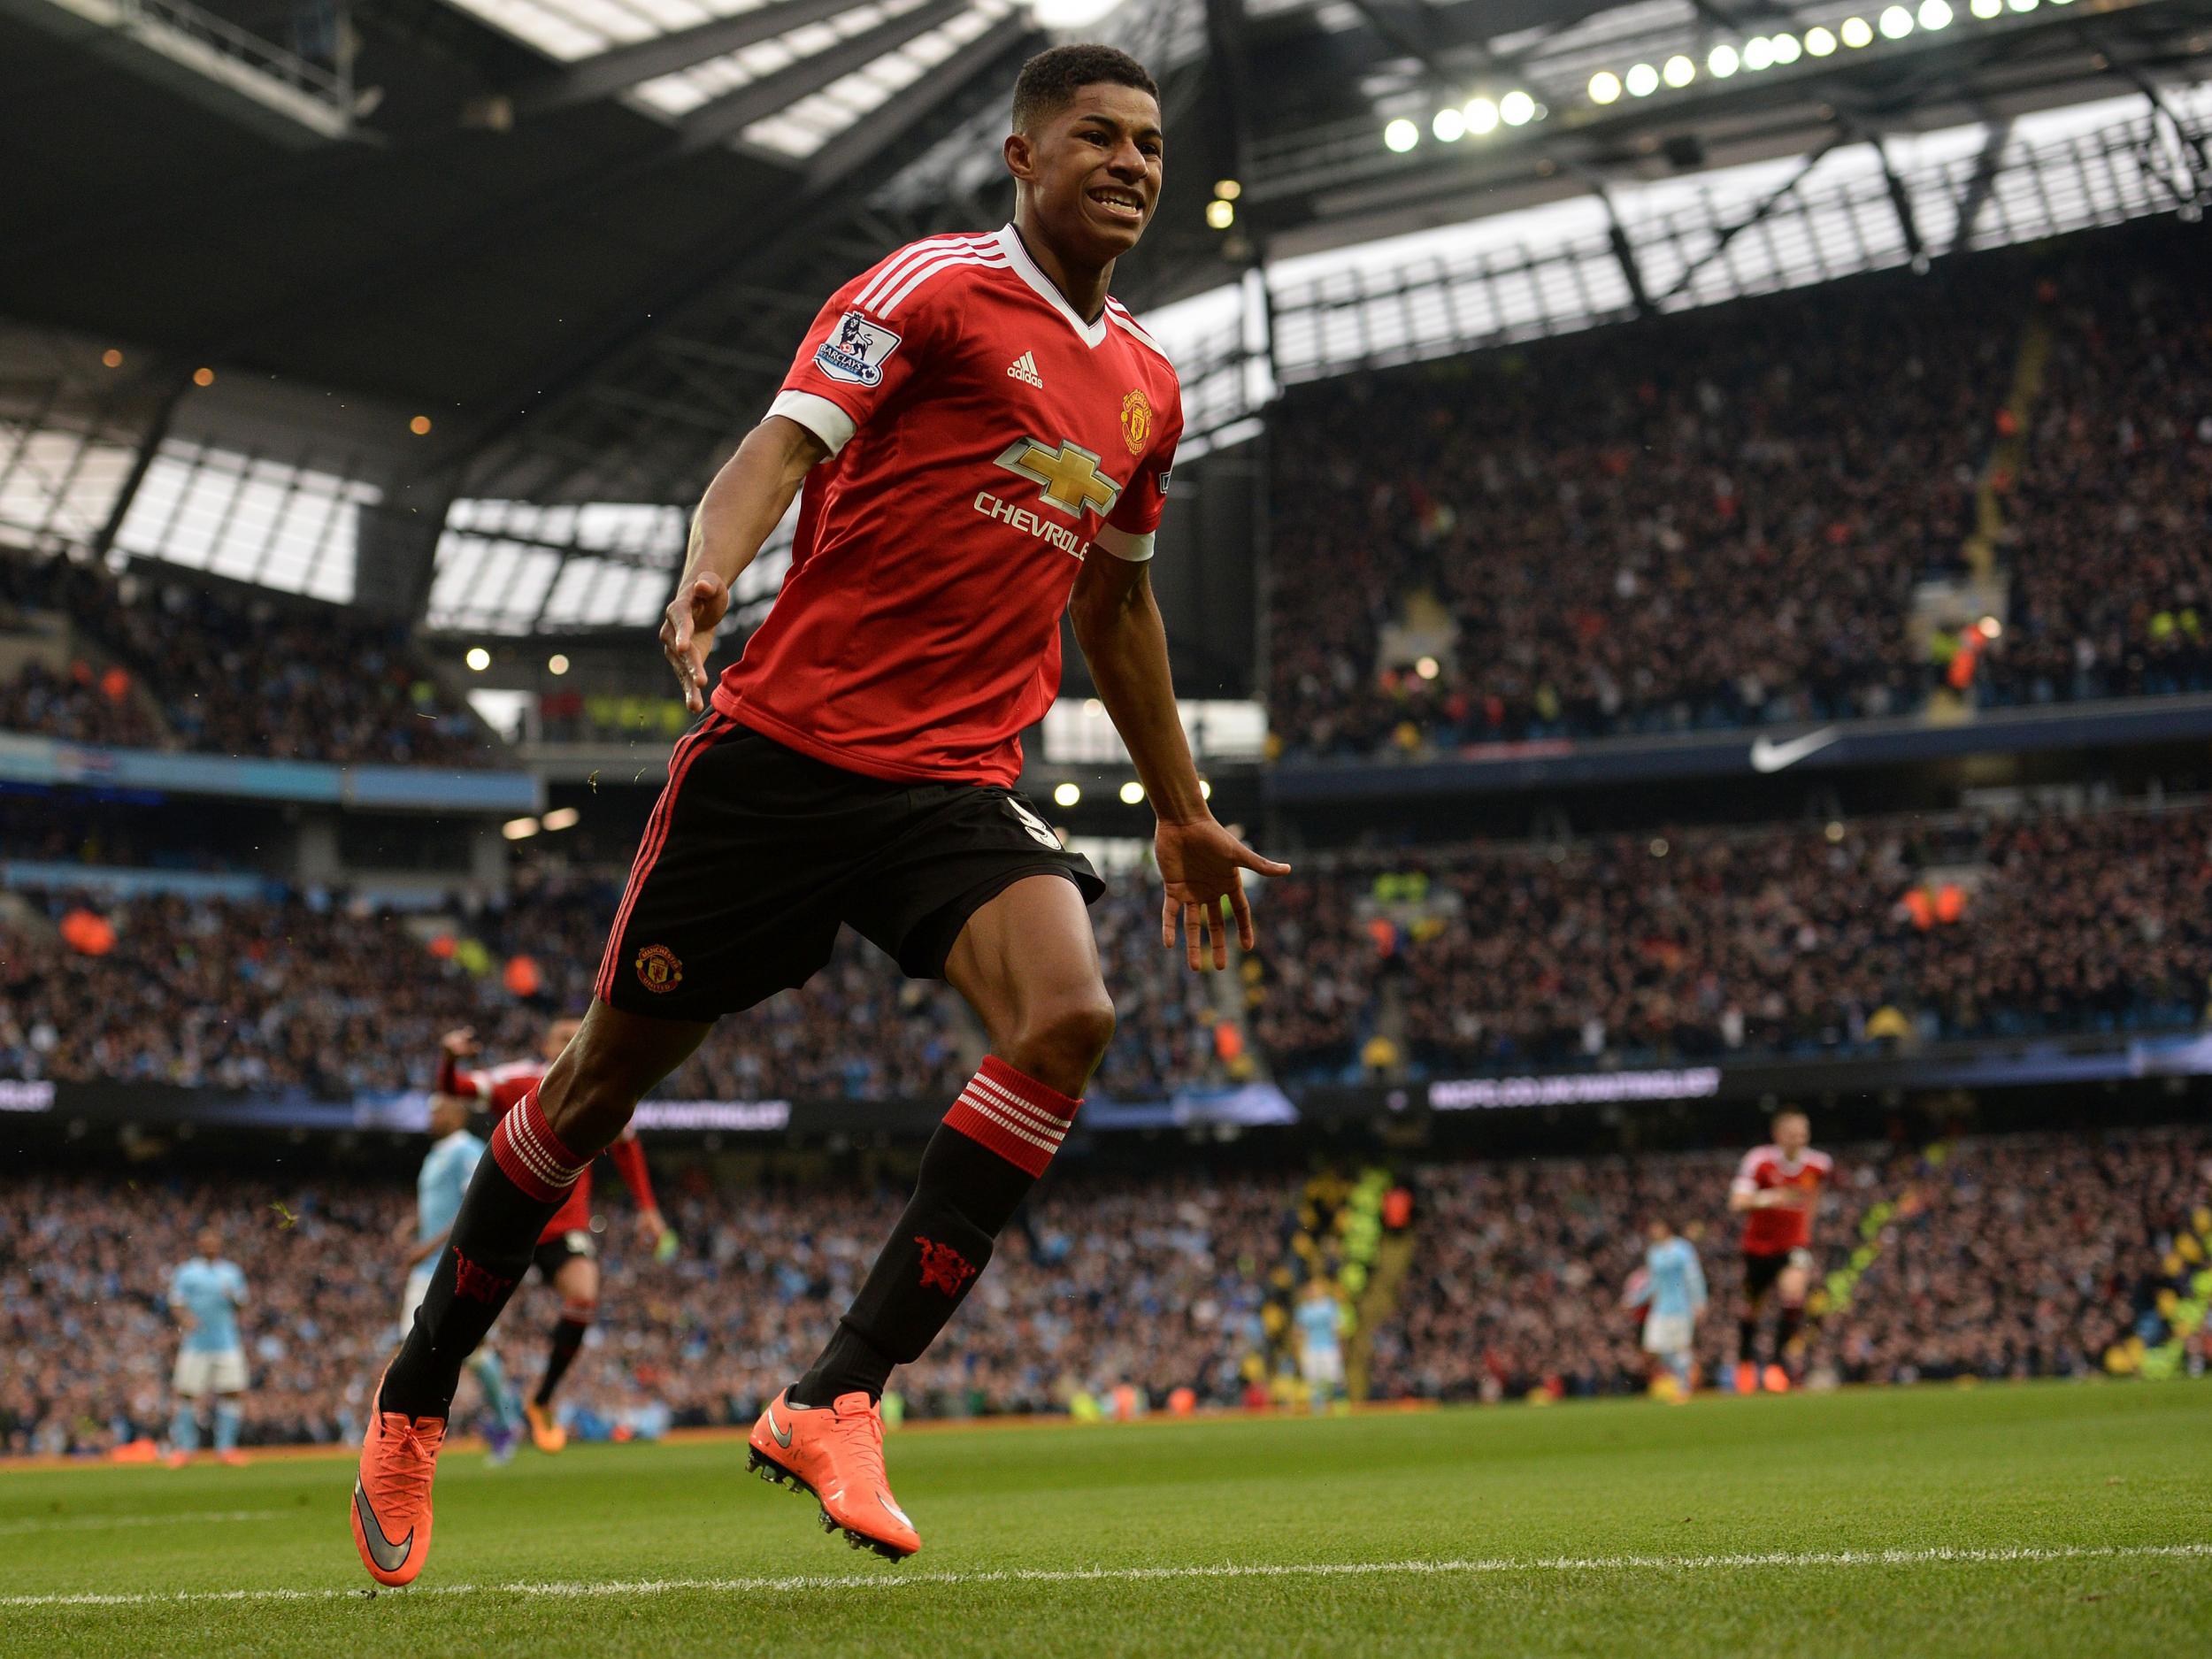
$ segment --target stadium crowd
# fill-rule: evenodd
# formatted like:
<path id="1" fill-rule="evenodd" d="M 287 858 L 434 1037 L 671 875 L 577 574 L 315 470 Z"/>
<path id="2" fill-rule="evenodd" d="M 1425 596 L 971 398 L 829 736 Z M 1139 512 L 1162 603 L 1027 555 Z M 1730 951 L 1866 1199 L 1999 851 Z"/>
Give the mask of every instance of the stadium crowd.
<path id="1" fill-rule="evenodd" d="M 2085 1376 L 2101 1371 L 2152 1307 L 2161 1260 L 2212 1193 L 2212 1133 L 2195 1127 L 2094 1134 L 1968 1137 L 1923 1151 L 1867 1145 L 1837 1149 L 1837 1185 L 1815 1227 L 1816 1258 L 1828 1279 L 1816 1287 L 1802 1369 L 1813 1383 Z M 1732 1365 L 1741 1296 L 1740 1220 L 1726 1212 L 1733 1156 L 1717 1154 L 1430 1165 L 1413 1173 L 1423 1207 L 1418 1253 L 1393 1318 L 1374 1334 L 1372 1374 L 1375 1394 L 1458 1400 L 1639 1392 L 1652 1374 L 1635 1314 L 1621 1307 L 1621 1289 L 1643 1258 L 1645 1222 L 1662 1216 L 1698 1246 L 1713 1299 L 1699 1327 L 1697 1357 L 1709 1380 Z M 1862 1241 L 1873 1248 L 1872 1263 L 1855 1275 L 1839 1273 Z"/>
<path id="2" fill-rule="evenodd" d="M 1998 442 L 2025 326 L 2044 299 L 2055 342 L 2019 477 L 2003 478 L 2015 624 L 1985 655 L 1971 695 L 1995 703 L 2204 688 L 2212 570 L 2212 311 L 2196 246 L 2170 227 L 2150 226 L 2067 249 L 1940 262 L 1925 278 L 1896 273 L 1412 370 L 1348 377 L 1293 395 L 1276 422 L 1271 725 L 1289 753 L 1318 756 L 1908 713 L 1939 683 L 1943 657 L 1908 627 L 1917 580 L 1960 571 L 1981 471 Z M 1402 651 L 1385 660 L 1385 630 L 1405 621 L 1440 631 L 1425 679 Z M 1745 351 L 1746 338 L 1788 342 L 1786 351 Z"/>
<path id="3" fill-rule="evenodd" d="M 165 1286 L 202 1221 L 217 1224 L 250 1287 L 241 1325 L 252 1374 L 248 1443 L 341 1440 L 357 1433 L 365 1391 L 389 1348 L 402 1270 L 393 1237 L 410 1201 L 398 1183 L 163 1180 L 0 1179 L 0 1453 L 98 1452 L 165 1424 L 174 1336 Z M 2212 1134 L 2194 1125 L 2096 1133 L 1970 1137 L 1926 1148 L 1848 1146 L 1815 1235 L 1820 1266 L 1802 1371 L 1812 1384 L 2075 1376 L 2125 1369 L 2112 1357 L 2154 1317 L 2162 1263 L 2212 1194 Z M 1075 1168 L 1040 1188 L 938 1351 L 894 1378 L 906 1410 L 927 1417 L 1107 1409 L 1118 1391 L 1154 1409 L 1184 1388 L 1198 1406 L 1251 1403 L 1269 1284 L 1288 1282 L 1303 1176 L 1187 1169 L 1138 1178 Z M 1414 1264 L 1371 1344 L 1373 1396 L 1478 1400 L 1634 1393 L 1650 1375 L 1622 1289 L 1642 1257 L 1644 1223 L 1663 1215 L 1698 1246 L 1715 1295 L 1697 1340 L 1705 1376 L 1724 1377 L 1732 1352 L 1740 1276 L 1726 1199 L 1732 1153 L 1425 1164 L 1405 1175 L 1419 1195 Z M 600 1322 L 561 1397 L 576 1426 L 595 1434 L 745 1422 L 803 1366 L 856 1286 L 904 1194 L 895 1179 L 867 1191 L 725 1179 L 692 1160 L 660 1183 L 683 1248 L 665 1263 L 628 1248 L 621 1214 L 603 1215 L 609 1279 Z M 535 1377 L 552 1294 L 528 1289 L 496 1338 L 514 1376 Z"/>
<path id="4" fill-rule="evenodd" d="M 0 635 L 18 612 L 56 612 L 112 663 L 99 670 L 81 657 L 64 675 L 34 663 L 0 682 L 0 729 L 119 746 L 170 748 L 252 758 L 469 767 L 498 764 L 501 749 L 474 717 L 443 693 L 400 628 L 371 621 L 344 608 L 240 598 L 129 568 L 120 574 L 75 558 L 0 553 Z M 133 687 L 157 692 L 165 732 Z"/>
<path id="5" fill-rule="evenodd" d="M 1285 1072 L 1352 1068 L 1394 999 L 1409 1058 L 1418 1070 L 1725 1056 L 1733 1052 L 1863 1051 L 1934 1039 L 2192 1025 L 2202 1016 L 2212 985 L 2212 927 L 2200 898 L 2212 880 L 2212 809 L 1898 819 L 1605 838 L 1554 847 L 1476 847 L 1442 853 L 1348 856 L 1271 895 L 1258 1031 Z M 1332 972 L 1329 995 L 1316 993 L 1316 964 L 1351 964 Z"/>
<path id="6" fill-rule="evenodd" d="M 1249 965 L 1246 1027 L 1279 1080 L 1358 1078 L 1380 1033 L 1413 1072 L 1779 1052 L 1866 1052 L 1939 1038 L 2182 1027 L 2201 1018 L 2212 981 L 2212 807 L 1855 822 L 1314 859 L 1263 900 L 1262 949 Z M 0 912 L 0 1075 L 307 1090 L 325 1098 L 426 1084 L 442 1030 L 471 1024 L 490 1058 L 535 1053 L 546 1016 L 587 1003 L 617 894 L 609 881 L 552 875 L 475 914 L 427 918 L 314 895 L 226 900 L 30 892 L 31 917 Z M 873 949 L 848 935 L 814 982 L 722 1025 L 662 1091 L 673 1098 L 950 1098 L 980 1056 L 980 1034 L 955 995 L 938 983 L 903 980 Z M 1148 1099 L 1240 1074 L 1241 1028 L 1212 1001 L 1229 987 L 1157 947 L 1156 897 L 1141 873 L 1121 878 L 1095 916 L 1120 1024 L 1094 1089 L 1111 1099 Z"/>
<path id="7" fill-rule="evenodd" d="M 327 1182 L 308 1189 L 242 1179 L 216 1186 L 10 1177 L 0 1182 L 0 1452 L 99 1451 L 165 1425 L 175 1334 L 165 1298 L 169 1271 L 192 1255 L 194 1229 L 211 1219 L 250 1287 L 240 1324 L 254 1382 L 245 1403 L 248 1443 L 342 1440 L 357 1433 L 365 1394 L 393 1345 L 403 1268 L 392 1233 L 411 1211 L 399 1185 Z M 907 1409 L 922 1415 L 1063 1410 L 1130 1386 L 1157 1398 L 1187 1386 L 1205 1403 L 1238 1399 L 1245 1356 L 1259 1343 L 1260 1278 L 1283 1249 L 1289 1181 L 1185 1175 L 1136 1181 L 1078 1174 L 1059 1178 L 1037 1193 L 939 1351 L 896 1377 Z M 663 1195 L 684 1248 L 665 1264 L 629 1248 L 619 1224 L 606 1232 L 607 1289 L 599 1325 L 564 1387 L 562 1402 L 598 1425 L 749 1424 L 763 1402 L 803 1371 L 849 1300 L 905 1199 L 904 1187 L 713 1189 L 695 1167 Z M 512 1376 L 534 1380 L 555 1299 L 543 1288 L 526 1290 L 497 1333 Z"/>

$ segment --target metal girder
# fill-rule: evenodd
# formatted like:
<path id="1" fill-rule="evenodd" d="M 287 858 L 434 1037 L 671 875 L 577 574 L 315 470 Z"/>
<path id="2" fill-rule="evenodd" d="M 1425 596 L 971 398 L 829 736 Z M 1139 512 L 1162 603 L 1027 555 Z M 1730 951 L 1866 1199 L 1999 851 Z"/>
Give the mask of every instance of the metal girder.
<path id="1" fill-rule="evenodd" d="M 776 112 L 969 10 L 968 0 L 930 0 L 923 4 L 709 104 L 684 119 L 679 128 L 680 150 L 689 154 L 732 137 L 754 122 Z"/>
<path id="2" fill-rule="evenodd" d="M 511 95 L 518 111 L 541 113 L 606 97 L 644 81 L 682 70 L 852 10 L 860 0 L 778 0 L 777 4 L 600 53 L 518 86 Z"/>
<path id="3" fill-rule="evenodd" d="M 2009 119 L 1989 123 L 1986 137 L 1977 160 L 1976 167 L 1958 206 L 1956 234 L 1949 251 L 1955 254 L 1969 250 L 1984 209 L 1993 196 L 2003 152 L 2012 135 L 2013 123 Z"/>
<path id="4" fill-rule="evenodd" d="M 1014 50 L 1041 44 L 1044 37 L 1024 14 L 1018 12 L 1002 19 L 918 81 L 895 95 L 880 108 L 826 143 L 809 165 L 809 189 L 821 193 L 859 171 L 927 116 L 955 97 Z"/>
<path id="5" fill-rule="evenodd" d="M 1805 157 L 1796 170 L 1777 188 L 1756 204 L 1751 211 L 1719 234 L 1711 248 L 1685 267 L 1676 281 L 1656 303 L 1661 305 L 1686 292 L 1699 273 L 1723 255 L 1737 236 L 1763 222 L 1781 204 L 1797 193 L 1805 179 L 1844 140 L 1836 137 Z"/>

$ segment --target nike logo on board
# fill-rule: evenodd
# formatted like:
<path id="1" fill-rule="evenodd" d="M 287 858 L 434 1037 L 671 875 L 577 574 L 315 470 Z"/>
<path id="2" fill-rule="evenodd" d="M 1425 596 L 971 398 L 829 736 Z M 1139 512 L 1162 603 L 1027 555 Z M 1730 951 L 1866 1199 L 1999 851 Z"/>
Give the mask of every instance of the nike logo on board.
<path id="1" fill-rule="evenodd" d="M 1839 741 L 1842 735 L 1839 728 L 1832 726 L 1780 742 L 1763 737 L 1755 741 L 1750 749 L 1749 762 L 1754 771 L 1762 773 L 1771 773 L 1782 771 Z"/>

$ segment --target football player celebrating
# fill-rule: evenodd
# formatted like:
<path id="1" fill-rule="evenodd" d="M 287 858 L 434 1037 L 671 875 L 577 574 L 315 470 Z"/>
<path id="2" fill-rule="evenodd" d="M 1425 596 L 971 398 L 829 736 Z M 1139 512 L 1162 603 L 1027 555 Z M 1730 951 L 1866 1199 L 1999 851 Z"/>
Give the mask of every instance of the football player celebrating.
<path id="1" fill-rule="evenodd" d="M 1135 59 L 1106 46 L 1065 45 L 1033 58 L 1018 77 L 1003 159 L 1018 185 L 1014 221 L 994 233 L 933 238 L 896 252 L 833 294 L 803 341 L 781 394 L 706 490 L 661 641 L 699 720 L 678 744 L 632 871 L 582 1028 L 546 1076 L 496 1126 L 421 1317 L 384 1378 L 362 1455 L 353 1525 L 365 1563 L 383 1583 L 411 1581 L 428 1548 L 433 1467 L 460 1369 L 528 1264 L 531 1243 L 589 1158 L 619 1135 L 641 1095 L 693 1051 L 717 1018 L 804 982 L 826 964 L 841 924 L 876 942 L 910 975 L 948 979 L 979 1014 L 990 1050 L 924 1152 L 916 1189 L 858 1294 L 811 1367 L 764 1409 L 750 1442 L 764 1471 L 815 1493 L 826 1525 L 893 1558 L 921 1545 L 885 1475 L 879 1396 L 893 1368 L 923 1355 L 977 1281 L 1003 1227 L 1067 1134 L 1114 1025 L 1086 907 L 1103 884 L 1017 793 L 1020 732 L 1048 710 L 1059 686 L 1059 619 L 1066 613 L 1156 812 L 1164 947 L 1181 935 L 1191 967 L 1227 965 L 1225 902 L 1248 949 L 1254 941 L 1243 873 L 1286 874 L 1213 819 L 1187 747 L 1147 572 L 1182 419 L 1177 379 L 1164 355 L 1108 292 L 1117 260 L 1138 243 L 1160 197 L 1164 141 L 1156 86 Z M 734 580 L 804 487 L 789 573 L 766 618 L 710 690 L 704 664 Z"/>

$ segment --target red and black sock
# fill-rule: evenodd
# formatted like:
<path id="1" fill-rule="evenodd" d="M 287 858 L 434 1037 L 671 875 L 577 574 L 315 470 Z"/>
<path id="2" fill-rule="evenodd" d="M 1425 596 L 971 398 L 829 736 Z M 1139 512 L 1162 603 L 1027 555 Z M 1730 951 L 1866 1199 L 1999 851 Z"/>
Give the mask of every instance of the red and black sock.
<path id="1" fill-rule="evenodd" d="M 413 1325 L 383 1381 L 378 1409 L 437 1419 L 448 1417 L 464 1363 L 480 1344 L 528 1268 L 536 1242 L 588 1161 L 572 1153 L 547 1126 L 534 1088 L 493 1128 L 488 1156 L 480 1160 Z"/>
<path id="2" fill-rule="evenodd" d="M 988 1056 L 924 1150 L 916 1190 L 855 1300 L 814 1365 L 790 1391 L 794 1405 L 825 1406 L 849 1392 L 862 1391 L 879 1398 L 894 1368 L 917 1359 L 927 1349 L 979 1277 L 1002 1232 L 1056 1151 L 1080 1104 Z"/>
<path id="3" fill-rule="evenodd" d="M 553 1328 L 545 1371 L 534 1396 L 536 1404 L 542 1408 L 549 1405 L 554 1394 L 581 1346 L 595 1316 L 595 1303 L 566 1302 Z"/>

